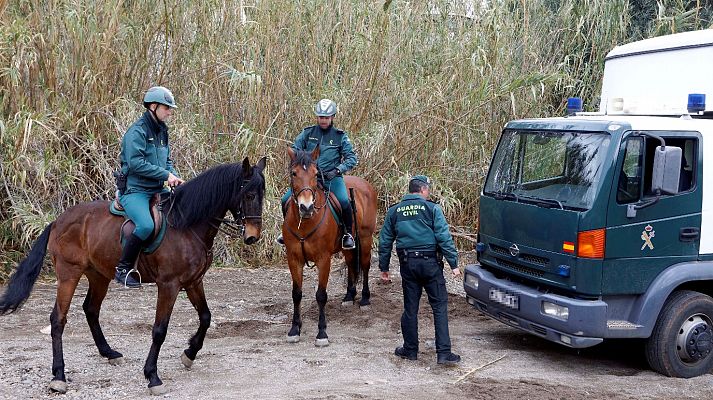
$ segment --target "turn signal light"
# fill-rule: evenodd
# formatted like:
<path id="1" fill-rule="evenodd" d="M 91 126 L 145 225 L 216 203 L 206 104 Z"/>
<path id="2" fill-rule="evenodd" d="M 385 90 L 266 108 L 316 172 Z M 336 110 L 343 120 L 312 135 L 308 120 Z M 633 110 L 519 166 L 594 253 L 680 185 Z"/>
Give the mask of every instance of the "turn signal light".
<path id="1" fill-rule="evenodd" d="M 578 232 L 577 241 L 577 256 L 584 258 L 604 258 L 605 250 L 605 229 L 599 229 L 588 231 Z"/>

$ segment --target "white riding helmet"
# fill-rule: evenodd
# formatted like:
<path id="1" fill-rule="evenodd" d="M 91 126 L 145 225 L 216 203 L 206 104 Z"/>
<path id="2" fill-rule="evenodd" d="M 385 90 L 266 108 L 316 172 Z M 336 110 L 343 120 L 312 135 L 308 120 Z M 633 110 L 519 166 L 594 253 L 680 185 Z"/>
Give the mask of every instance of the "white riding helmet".
<path id="1" fill-rule="evenodd" d="M 148 89 L 144 96 L 143 103 L 146 108 L 152 103 L 156 103 L 163 104 L 171 108 L 177 108 L 173 95 L 170 90 L 162 86 L 155 86 Z"/>
<path id="2" fill-rule="evenodd" d="M 337 105 L 334 101 L 325 98 L 321 100 L 316 104 L 314 109 L 315 115 L 325 117 L 334 116 L 337 112 Z"/>

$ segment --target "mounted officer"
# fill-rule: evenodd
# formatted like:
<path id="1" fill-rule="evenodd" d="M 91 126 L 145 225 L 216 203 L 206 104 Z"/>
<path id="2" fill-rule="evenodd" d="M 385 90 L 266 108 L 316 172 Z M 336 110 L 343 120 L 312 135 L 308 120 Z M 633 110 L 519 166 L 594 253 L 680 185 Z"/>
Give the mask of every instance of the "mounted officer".
<path id="1" fill-rule="evenodd" d="M 405 195 L 399 203 L 389 208 L 380 233 L 379 250 L 379 265 L 382 281 L 389 282 L 389 265 L 393 243 L 395 242 L 400 265 L 404 303 L 404 309 L 401 319 L 401 328 L 404 342 L 402 346 L 396 348 L 395 353 L 399 357 L 416 361 L 418 352 L 418 310 L 422 292 L 425 288 L 434 315 L 435 337 L 438 364 L 454 365 L 460 362 L 460 356 L 451 352 L 451 344 L 448 327 L 447 298 L 441 252 L 450 266 L 454 277 L 459 276 L 458 255 L 441 207 L 429 201 L 431 180 L 423 175 L 416 175 L 409 181 L 409 194 Z"/>
<path id="2" fill-rule="evenodd" d="M 147 111 L 127 130 L 122 140 L 120 157 L 121 171 L 126 180 L 126 188 L 120 188 L 120 202 L 129 218 L 136 225 L 133 233 L 125 238 L 119 263 L 116 269 L 115 281 L 132 288 L 140 287 L 140 283 L 130 275 L 144 242 L 151 236 L 154 226 L 149 207 L 150 200 L 154 194 L 165 191 L 164 182 L 173 188 L 183 183 L 174 168 L 168 138 L 168 128 L 166 124 L 177 107 L 171 91 L 161 86 L 153 86 L 145 94 L 142 102 Z"/>
<path id="3" fill-rule="evenodd" d="M 332 192 L 340 203 L 342 220 L 345 230 L 342 240 L 342 249 L 355 249 L 355 243 L 352 235 L 353 215 L 344 180 L 342 175 L 356 166 L 358 161 L 347 133 L 334 127 L 333 123 L 334 117 L 337 112 L 337 106 L 334 101 L 327 99 L 322 99 L 314 106 L 314 112 L 317 117 L 317 124 L 303 129 L 296 139 L 292 147 L 297 150 L 304 150 L 310 152 L 319 146 L 320 152 L 317 164 L 319 170 L 318 179 L 324 188 Z M 283 218 L 286 214 L 286 203 L 293 194 L 290 188 L 281 199 Z M 285 245 L 281 234 L 276 240 L 280 244 Z"/>

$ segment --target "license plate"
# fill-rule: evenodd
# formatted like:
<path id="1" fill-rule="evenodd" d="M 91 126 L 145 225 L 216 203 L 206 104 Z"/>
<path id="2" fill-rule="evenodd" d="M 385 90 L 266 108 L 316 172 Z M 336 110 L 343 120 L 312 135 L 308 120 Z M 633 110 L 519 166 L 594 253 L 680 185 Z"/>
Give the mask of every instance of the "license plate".
<path id="1" fill-rule="evenodd" d="M 491 288 L 489 291 L 489 299 L 497 303 L 504 305 L 509 308 L 517 310 L 519 309 L 519 296 L 507 293 L 499 289 Z"/>

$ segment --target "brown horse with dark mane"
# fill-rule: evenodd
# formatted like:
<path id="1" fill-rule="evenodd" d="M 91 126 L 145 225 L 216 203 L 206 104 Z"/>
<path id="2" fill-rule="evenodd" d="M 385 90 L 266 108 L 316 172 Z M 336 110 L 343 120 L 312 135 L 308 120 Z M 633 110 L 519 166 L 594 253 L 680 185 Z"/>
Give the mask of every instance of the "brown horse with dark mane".
<path id="1" fill-rule="evenodd" d="M 370 295 L 368 280 L 368 274 L 370 266 L 372 241 L 376 225 L 377 195 L 372 186 L 365 180 L 354 176 L 345 176 L 344 180 L 348 191 L 353 193 L 353 206 L 356 215 L 354 219 L 357 247 L 352 250 L 342 250 L 340 226 L 331 214 L 327 192 L 318 184 L 316 160 L 319 156 L 319 147 L 310 153 L 289 148 L 292 198 L 287 203 L 287 213 L 282 228 L 287 254 L 288 263 L 292 278 L 292 294 L 294 309 L 291 328 L 288 334 L 288 342 L 298 342 L 302 325 L 301 310 L 303 267 L 310 262 L 315 263 L 318 273 L 318 286 L 316 297 L 319 308 L 318 332 L 315 345 L 321 347 L 329 344 L 326 328 L 325 306 L 327 299 L 327 286 L 330 273 L 332 255 L 341 251 L 344 255 L 348 270 L 347 292 L 343 300 L 343 305 L 353 304 L 356 294 L 356 285 L 361 273 L 363 282 L 360 307 L 368 307 Z"/>
<path id="2" fill-rule="evenodd" d="M 166 335 L 170 317 L 179 291 L 185 289 L 187 296 L 198 313 L 199 326 L 180 358 L 189 369 L 202 345 L 211 319 L 204 291 L 203 278 L 212 261 L 214 239 L 222 223 L 227 212 L 231 212 L 236 222 L 242 224 L 243 239 L 246 244 L 253 244 L 261 237 L 262 209 L 265 187 L 263 172 L 266 163 L 264 157 L 253 167 L 245 157 L 243 163 L 219 165 L 204 172 L 175 190 L 166 216 L 169 224 L 162 243 L 155 252 L 140 256 L 137 267 L 145 282 L 155 282 L 158 289 L 156 315 L 152 333 L 152 344 L 143 370 L 152 394 L 166 393 L 157 371 L 157 359 Z M 63 393 L 67 392 L 62 337 L 71 300 L 82 274 L 88 278 L 89 286 L 83 307 L 90 330 L 100 354 L 114 365 L 123 363 L 123 356 L 108 345 L 99 323 L 99 313 L 121 253 L 119 233 L 123 218 L 110 214 L 108 201 L 92 201 L 78 204 L 68 209 L 46 228 L 34 244 L 27 258 L 20 263 L 0 301 L 0 315 L 15 311 L 26 301 L 41 270 L 48 249 L 55 268 L 58 283 L 56 302 L 50 318 L 53 355 L 51 390 Z"/>

